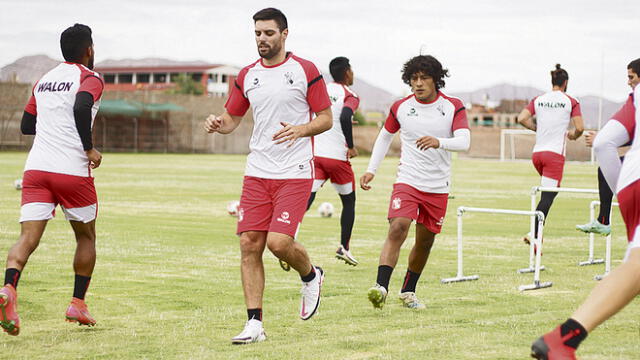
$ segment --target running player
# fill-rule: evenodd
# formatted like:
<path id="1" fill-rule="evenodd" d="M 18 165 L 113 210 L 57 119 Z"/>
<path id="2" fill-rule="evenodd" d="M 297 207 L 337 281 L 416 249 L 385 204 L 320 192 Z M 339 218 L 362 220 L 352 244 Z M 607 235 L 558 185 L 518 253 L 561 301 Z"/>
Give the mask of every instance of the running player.
<path id="1" fill-rule="evenodd" d="M 578 139 L 583 131 L 583 123 L 579 102 L 565 93 L 567 88 L 569 74 L 557 64 L 556 69 L 551 72 L 552 91 L 534 98 L 518 116 L 518 122 L 527 128 L 536 132 L 536 143 L 533 150 L 532 161 L 536 170 L 541 176 L 541 187 L 559 187 L 562 178 L 565 159 L 565 137 L 574 140 Z M 535 209 L 544 213 L 545 219 L 558 192 L 542 192 L 540 201 Z M 574 128 L 570 131 L 566 131 L 572 122 Z M 529 243 L 530 233 L 523 239 Z M 538 230 L 536 221 L 534 238 Z M 536 122 L 531 118 L 536 114 Z"/>
<path id="2" fill-rule="evenodd" d="M 300 316 L 302 320 L 308 320 L 316 311 L 320 302 L 320 292 L 324 274 L 321 268 L 312 265 L 305 249 L 300 243 L 294 241 L 305 211 L 313 180 L 313 157 L 311 137 L 329 129 L 332 123 L 330 103 L 324 80 L 314 64 L 285 51 L 285 42 L 288 36 L 287 19 L 281 11 L 273 8 L 267 8 L 257 12 L 253 17 L 255 25 L 255 38 L 260 59 L 240 71 L 225 107 L 226 111 L 220 116 L 209 115 L 204 128 L 210 133 L 228 134 L 235 129 L 250 106 L 253 110 L 254 124 L 239 207 L 237 230 L 240 239 L 242 281 L 248 317 L 244 330 L 231 341 L 235 344 L 244 344 L 266 340 L 262 322 L 262 307 L 265 277 L 262 256 L 266 245 L 277 258 L 288 264 L 300 274 L 303 283 Z M 312 111 L 317 116 L 311 120 Z"/>
<path id="3" fill-rule="evenodd" d="M 347 264 L 355 266 L 359 263 L 353 256 L 350 251 L 349 245 L 355 218 L 355 177 L 349 159 L 359 155 L 354 146 L 352 131 L 352 118 L 359 104 L 359 98 L 348 86 L 353 85 L 354 75 L 348 57 L 337 57 L 330 62 L 329 67 L 334 82 L 328 84 L 327 88 L 332 105 L 333 125 L 330 130 L 319 135 L 314 138 L 314 154 L 315 176 L 311 195 L 308 202 L 307 210 L 310 208 L 320 187 L 329 179 L 339 195 L 342 203 L 341 222 L 341 243 L 336 252 L 336 258 L 343 260 Z"/>
<path id="4" fill-rule="evenodd" d="M 451 151 L 467 151 L 470 145 L 470 134 L 465 108 L 461 100 L 446 95 L 439 90 L 445 86 L 444 77 L 448 76 L 448 72 L 435 57 L 420 54 L 404 64 L 402 78 L 405 83 L 411 86 L 413 94 L 394 103 L 384 125 L 376 139 L 367 171 L 360 179 L 360 185 L 363 190 L 369 190 L 377 168 L 387 152 L 395 133 L 401 131 L 401 155 L 397 178 L 390 201 L 388 216 L 390 227 L 380 257 L 376 284 L 368 292 L 368 297 L 375 308 L 382 308 L 386 299 L 390 278 L 398 259 L 401 247 L 407 236 L 412 222 L 416 221 L 415 243 L 409 255 L 408 267 L 399 296 L 404 306 L 419 310 L 425 307 L 417 298 L 415 292 L 417 282 L 428 259 L 436 234 L 440 233 L 446 211 L 450 180 Z"/>
<path id="5" fill-rule="evenodd" d="M 599 215 L 596 219 L 589 223 L 580 225 L 575 225 L 577 229 L 587 233 L 591 232 L 604 235 L 609 235 L 611 231 L 610 220 L 611 205 L 613 196 L 612 186 L 608 183 L 615 184 L 615 179 L 606 180 L 600 166 L 598 169 L 598 182 L 600 205 Z M 635 109 L 633 105 L 633 93 L 631 93 L 623 107 L 617 113 L 612 116 L 612 119 L 626 126 L 631 124 L 635 125 L 634 118 Z M 637 59 L 628 64 L 628 84 L 633 90 L 640 81 L 640 59 Z M 608 173 L 618 174 L 621 162 L 625 156 L 619 157 L 620 161 L 611 158 L 611 151 L 607 153 L 599 155 L 600 160 L 605 156 L 611 159 L 608 161 L 601 161 L 606 166 L 614 166 L 615 168 Z M 591 146 L 597 133 L 592 131 L 585 134 L 587 145 Z M 628 132 L 618 132 L 622 137 L 626 134 L 633 134 L 633 130 Z M 627 142 L 623 146 L 629 146 L 631 142 Z M 601 151 L 604 149 L 594 149 L 594 151 Z M 618 149 L 612 149 L 617 153 Z M 606 144 L 602 144 L 607 149 Z"/>
<path id="6" fill-rule="evenodd" d="M 21 273 L 31 254 L 38 246 L 48 221 L 54 217 L 56 205 L 60 205 L 75 234 L 76 250 L 73 264 L 75 279 L 73 296 L 66 312 L 66 320 L 93 327 L 95 321 L 91 316 L 84 301 L 96 260 L 95 239 L 95 221 L 97 214 L 97 198 L 91 171 L 100 165 L 103 156 L 92 145 L 92 125 L 103 89 L 103 82 L 97 73 L 93 71 L 94 53 L 91 29 L 87 25 L 76 24 L 63 31 L 60 40 L 62 53 L 65 61 L 44 75 L 35 85 L 31 96 L 23 114 L 21 129 L 23 134 L 36 135 L 26 162 L 23 178 L 22 201 L 20 220 L 21 232 L 19 240 L 8 252 L 4 286 L 0 291 L 0 326 L 11 335 L 19 335 L 20 322 L 17 312 L 17 288 Z"/>
<path id="7" fill-rule="evenodd" d="M 600 152 L 596 152 L 605 178 L 608 182 L 617 179 L 615 188 L 622 216 L 626 226 L 629 245 L 623 263 L 596 285 L 589 296 L 567 321 L 535 341 L 532 345 L 532 356 L 538 359 L 575 359 L 575 351 L 588 334 L 598 326 L 621 310 L 640 293 L 640 222 L 640 142 L 634 142 L 625 156 L 624 162 L 618 171 L 615 166 L 604 166 L 610 159 L 606 157 L 602 158 Z M 626 125 L 616 121 L 607 122 L 594 141 L 594 146 L 596 149 L 608 143 L 613 150 L 613 159 L 618 159 L 616 148 L 624 144 L 630 139 L 637 139 L 639 135 L 640 105 L 640 86 L 635 86 L 633 97 L 635 109 L 635 126 L 632 130 Z"/>

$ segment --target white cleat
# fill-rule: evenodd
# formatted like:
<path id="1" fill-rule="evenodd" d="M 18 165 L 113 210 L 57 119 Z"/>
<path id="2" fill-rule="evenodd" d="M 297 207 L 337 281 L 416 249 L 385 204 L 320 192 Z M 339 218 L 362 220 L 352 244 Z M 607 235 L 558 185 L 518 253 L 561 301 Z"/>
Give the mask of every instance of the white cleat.
<path id="1" fill-rule="evenodd" d="M 382 286 L 376 283 L 374 286 L 369 289 L 367 295 L 369 300 L 372 304 L 374 308 L 382 309 L 386 300 L 387 294 L 387 290 Z"/>
<path id="2" fill-rule="evenodd" d="M 346 264 L 354 266 L 358 265 L 359 263 L 352 255 L 349 250 L 345 249 L 342 245 L 337 249 L 336 254 L 336 258 L 345 261 Z"/>
<path id="3" fill-rule="evenodd" d="M 321 288 L 324 280 L 324 273 L 323 269 L 319 267 L 315 267 L 316 277 L 309 282 L 303 282 L 303 286 L 301 290 L 302 298 L 301 296 L 300 317 L 303 320 L 309 320 L 316 312 L 320 303 Z"/>
<path id="4" fill-rule="evenodd" d="M 405 307 L 418 310 L 424 309 L 427 307 L 422 303 L 420 302 L 415 293 L 416 292 L 402 292 L 399 294 L 399 298 L 403 305 Z"/>
<path id="5" fill-rule="evenodd" d="M 242 332 L 233 338 L 231 339 L 232 343 L 237 345 L 242 344 L 246 344 L 265 341 L 266 339 L 266 335 L 262 325 L 261 321 L 255 319 L 251 319 L 245 323 L 245 326 Z"/>

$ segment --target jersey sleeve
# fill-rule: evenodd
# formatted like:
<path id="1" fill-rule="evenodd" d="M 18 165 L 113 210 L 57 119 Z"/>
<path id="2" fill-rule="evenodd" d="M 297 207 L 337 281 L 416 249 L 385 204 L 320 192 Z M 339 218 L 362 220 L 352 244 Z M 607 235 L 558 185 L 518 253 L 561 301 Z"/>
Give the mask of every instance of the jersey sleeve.
<path id="1" fill-rule="evenodd" d="M 99 77 L 92 74 L 93 75 L 88 75 L 84 77 L 81 81 L 80 86 L 78 90 L 78 93 L 82 92 L 86 92 L 92 95 L 94 102 L 98 101 L 102 94 L 104 87 L 103 81 Z"/>
<path id="2" fill-rule="evenodd" d="M 359 105 L 360 101 L 360 99 L 353 93 L 349 90 L 345 89 L 344 107 L 348 107 L 349 108 L 355 113 Z"/>
<path id="3" fill-rule="evenodd" d="M 628 133 L 629 139 L 633 140 L 635 129 L 635 107 L 633 103 L 633 97 L 634 96 L 630 95 L 624 105 L 612 116 L 611 120 L 617 121 L 623 125 Z"/>
<path id="4" fill-rule="evenodd" d="M 228 113 L 233 116 L 244 116 L 248 109 L 249 109 L 250 103 L 248 99 L 244 93 L 244 81 L 248 70 L 245 67 L 238 75 L 231 90 L 231 92 L 227 101 L 225 107 Z"/>
<path id="5" fill-rule="evenodd" d="M 331 105 L 325 81 L 315 65 L 312 62 L 296 57 L 295 58 L 301 65 L 305 73 L 307 82 L 307 90 L 306 99 L 311 110 L 316 113 L 330 107 Z"/>
<path id="6" fill-rule="evenodd" d="M 461 100 L 455 99 L 450 100 L 453 104 L 455 109 L 452 122 L 452 132 L 461 129 L 469 129 L 469 124 L 468 122 L 466 109 Z"/>
<path id="7" fill-rule="evenodd" d="M 534 97 L 531 101 L 525 108 L 526 109 L 532 114 L 530 115 L 535 115 L 535 101 L 537 98 L 538 97 Z"/>
<path id="8" fill-rule="evenodd" d="M 384 124 L 384 128 L 390 133 L 396 133 L 400 128 L 400 124 L 397 118 L 397 114 L 401 101 L 398 101 L 392 105 L 387 118 Z"/>
<path id="9" fill-rule="evenodd" d="M 571 117 L 582 116 L 579 102 L 575 99 L 571 97 L 570 98 L 572 107 L 571 116 L 570 114 Z"/>
<path id="10" fill-rule="evenodd" d="M 35 86 L 38 84 L 36 83 L 32 89 L 32 93 L 25 107 L 24 111 L 33 115 L 37 115 L 37 106 L 36 99 L 34 94 Z"/>

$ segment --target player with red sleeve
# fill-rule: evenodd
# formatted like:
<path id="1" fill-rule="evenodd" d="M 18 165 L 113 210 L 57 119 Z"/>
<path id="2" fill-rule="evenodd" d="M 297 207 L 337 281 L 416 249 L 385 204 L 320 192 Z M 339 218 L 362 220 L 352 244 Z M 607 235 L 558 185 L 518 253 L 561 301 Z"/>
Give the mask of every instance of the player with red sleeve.
<path id="1" fill-rule="evenodd" d="M 226 111 L 220 116 L 210 115 L 205 122 L 205 130 L 210 133 L 228 134 L 235 129 L 250 106 L 253 110 L 254 124 L 238 213 L 237 233 L 240 237 L 242 281 L 248 318 L 243 331 L 232 339 L 233 344 L 244 344 L 266 340 L 262 322 L 262 307 L 265 277 L 262 259 L 265 246 L 279 259 L 287 263 L 299 273 L 303 283 L 300 316 L 302 320 L 308 320 L 316 311 L 320 302 L 320 292 L 324 274 L 322 268 L 312 265 L 305 249 L 295 238 L 305 211 L 313 180 L 313 151 L 311 137 L 329 129 L 332 123 L 331 105 L 323 78 L 313 63 L 285 51 L 285 41 L 288 35 L 287 20 L 281 10 L 267 8 L 257 12 L 253 17 L 255 25 L 255 38 L 260 59 L 240 71 L 225 107 Z"/>
<path id="2" fill-rule="evenodd" d="M 96 259 L 95 238 L 95 221 L 97 214 L 97 198 L 91 170 L 100 166 L 102 156 L 92 145 L 92 123 L 98 108 L 104 84 L 97 73 L 93 71 L 94 53 L 91 29 L 87 25 L 76 24 L 62 32 L 60 42 L 63 56 L 66 62 L 60 64 L 46 74 L 36 83 L 22 118 L 21 129 L 23 134 L 36 136 L 26 162 L 23 180 L 21 216 L 21 234 L 17 243 L 10 249 L 7 260 L 4 286 L 0 291 L 0 326 L 11 335 L 19 335 L 20 321 L 16 311 L 17 297 L 17 288 L 21 273 L 31 254 L 38 246 L 48 221 L 54 216 L 55 208 L 59 204 L 74 231 L 77 245 L 73 264 L 75 275 L 75 282 L 72 300 L 66 312 L 66 320 L 91 326 L 96 323 L 89 313 L 84 299 L 90 282 Z"/>
<path id="3" fill-rule="evenodd" d="M 381 252 L 376 283 L 368 292 L 368 297 L 375 308 L 382 308 L 387 296 L 390 277 L 397 263 L 401 247 L 407 236 L 412 222 L 416 221 L 415 243 L 409 255 L 407 270 L 399 297 L 405 307 L 421 310 L 426 306 L 420 302 L 415 294 L 416 284 L 428 259 L 436 234 L 440 233 L 446 212 L 451 172 L 451 151 L 467 151 L 470 145 L 470 133 L 465 108 L 461 100 L 444 94 L 439 90 L 445 86 L 444 77 L 448 76 L 448 70 L 443 68 L 440 62 L 432 56 L 421 55 L 413 58 L 404 64 L 402 78 L 405 83 L 411 86 L 413 94 L 394 103 L 374 145 L 367 171 L 360 179 L 360 185 L 363 190 L 369 190 L 377 168 L 387 152 L 395 133 L 400 131 L 401 143 L 401 157 L 388 211 L 389 227 L 387 238 Z"/>
<path id="4" fill-rule="evenodd" d="M 527 128 L 536 132 L 536 142 L 533 150 L 532 161 L 536 170 L 541 176 L 541 187 L 559 187 L 562 178 L 565 159 L 565 138 L 572 140 L 579 139 L 584 129 L 580 106 L 577 100 L 566 94 L 569 75 L 558 63 L 555 70 L 551 71 L 552 91 L 535 98 L 525 107 L 518 116 L 518 122 Z M 540 201 L 535 209 L 544 213 L 546 219 L 553 202 L 558 192 L 542 192 Z M 574 127 L 570 132 L 566 130 L 572 122 Z M 524 237 L 525 242 L 529 242 L 530 233 Z M 534 238 L 538 230 L 536 221 Z M 536 122 L 531 118 L 536 114 Z"/>
<path id="5" fill-rule="evenodd" d="M 360 101 L 358 97 L 349 87 L 354 82 L 354 75 L 348 57 L 337 57 L 330 62 L 329 68 L 334 81 L 326 86 L 332 103 L 331 107 L 333 118 L 333 125 L 331 129 L 314 137 L 314 154 L 315 178 L 307 209 L 310 208 L 320 187 L 329 179 L 339 195 L 342 203 L 341 221 L 341 242 L 335 256 L 350 265 L 356 266 L 358 262 L 350 251 L 350 240 L 355 219 L 355 177 L 349 159 L 358 155 L 353 143 L 352 128 L 352 119 Z"/>
<path id="6" fill-rule="evenodd" d="M 640 294 L 640 232 L 640 142 L 636 141 L 640 135 L 639 123 L 640 119 L 640 87 L 634 77 L 630 77 L 630 85 L 635 88 L 633 94 L 634 118 L 635 126 L 625 122 L 609 121 L 597 135 L 594 141 L 594 148 L 613 148 L 615 151 L 597 152 L 598 160 L 607 183 L 617 178 L 614 188 L 616 192 L 621 213 L 626 226 L 628 241 L 627 251 L 623 263 L 597 284 L 588 297 L 569 319 L 535 341 L 531 347 L 531 356 L 538 359 L 555 360 L 576 359 L 575 351 L 587 335 L 605 321 L 615 315 Z M 611 161 L 611 154 L 619 162 L 615 149 L 630 140 L 634 141 L 621 166 L 602 166 Z M 629 69 L 639 70 L 640 58 L 629 64 Z M 632 128 L 633 134 L 628 133 Z"/>

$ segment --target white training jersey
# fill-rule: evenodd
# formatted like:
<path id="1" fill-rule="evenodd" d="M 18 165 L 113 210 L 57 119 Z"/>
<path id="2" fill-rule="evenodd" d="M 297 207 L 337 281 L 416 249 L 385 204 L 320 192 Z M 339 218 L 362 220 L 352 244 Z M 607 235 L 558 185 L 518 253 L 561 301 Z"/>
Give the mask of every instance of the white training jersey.
<path id="1" fill-rule="evenodd" d="M 426 136 L 441 138 L 451 138 L 455 130 L 469 128 L 465 107 L 460 99 L 448 96 L 439 91 L 437 98 L 431 103 L 420 102 L 414 95 L 409 96 L 394 103 L 386 120 L 384 126 L 389 133 L 396 133 L 399 129 L 401 138 L 401 154 L 396 183 L 405 183 L 423 192 L 438 193 L 448 193 L 450 184 L 451 152 L 440 148 L 436 149 L 420 150 L 415 143 L 420 138 Z"/>
<path id="2" fill-rule="evenodd" d="M 559 90 L 555 90 L 534 98 L 526 107 L 532 115 L 536 115 L 536 143 L 532 152 L 550 151 L 564 156 L 567 130 L 572 117 L 581 116 L 581 112 L 579 102 L 565 93 Z"/>
<path id="3" fill-rule="evenodd" d="M 617 194 L 619 192 L 629 185 L 640 179 L 640 141 L 635 141 L 640 135 L 640 126 L 637 125 L 640 120 L 640 111 L 638 110 L 640 106 L 640 86 L 636 86 L 634 90 L 633 101 L 635 108 L 635 124 L 633 142 L 630 149 L 626 154 L 620 172 L 620 174 L 616 188 Z"/>
<path id="4" fill-rule="evenodd" d="M 283 128 L 283 122 L 295 125 L 301 125 L 309 122 L 313 113 L 326 109 L 331 105 L 323 78 L 313 63 L 287 52 L 286 58 L 282 63 L 272 66 L 264 65 L 261 59 L 246 67 L 240 71 L 225 107 L 230 115 L 243 117 L 250 105 L 253 111 L 254 125 L 245 172 L 246 176 L 273 179 L 312 179 L 314 170 L 313 161 L 313 139 L 309 137 L 298 138 L 292 146 L 288 148 L 288 143 L 276 144 L 272 136 Z"/>
<path id="5" fill-rule="evenodd" d="M 348 160 L 347 155 L 348 148 L 342 128 L 340 117 L 344 107 L 350 108 L 354 113 L 358 107 L 359 103 L 359 98 L 348 86 L 334 82 L 327 84 L 327 89 L 331 103 L 331 107 L 333 119 L 333 124 L 331 129 L 314 137 L 314 156 L 335 159 L 344 161 Z"/>
<path id="6" fill-rule="evenodd" d="M 48 72 L 35 84 L 31 97 L 24 111 L 36 116 L 36 133 L 33 144 L 27 159 L 24 170 L 37 170 L 63 174 L 87 177 L 91 176 L 88 158 L 84 150 L 75 122 L 73 109 L 75 102 L 76 94 L 80 92 L 88 92 L 93 96 L 92 123 L 98 110 L 104 84 L 98 74 L 80 64 L 68 62 L 64 62 Z"/>

